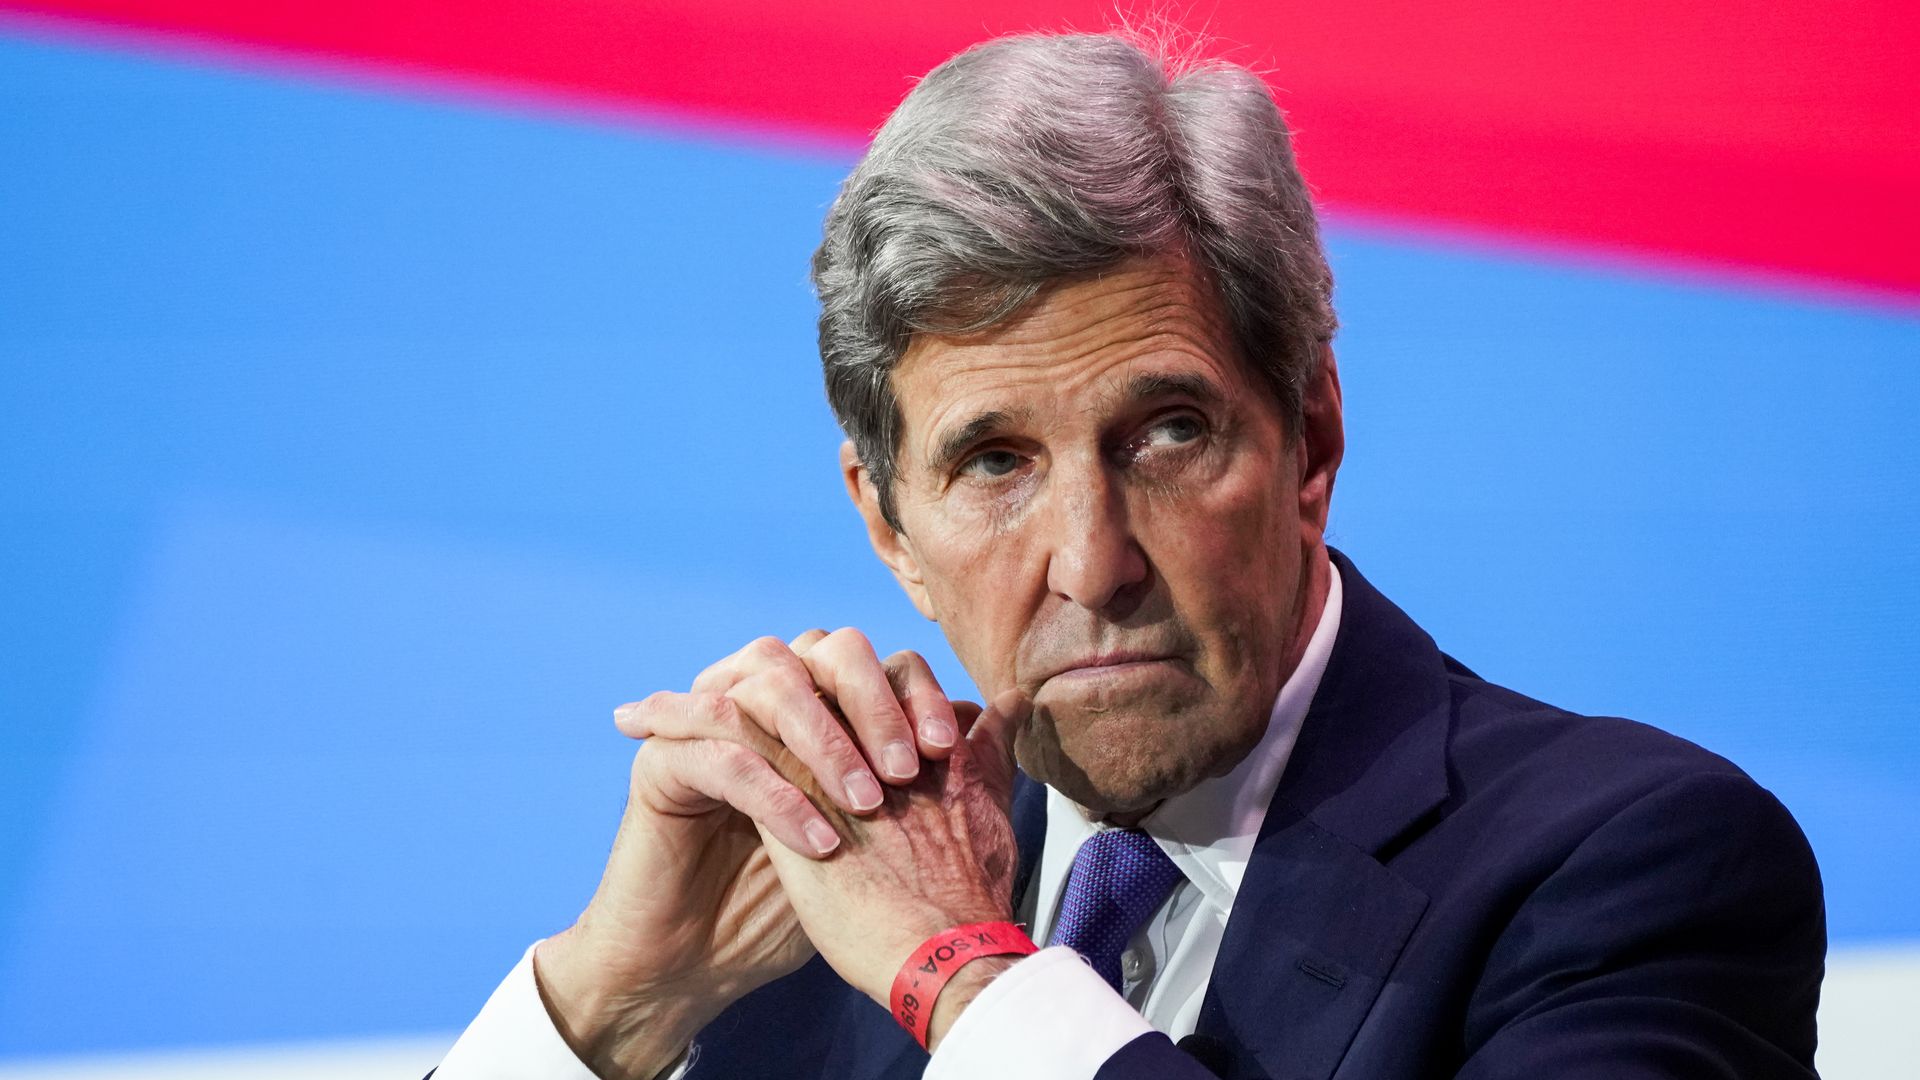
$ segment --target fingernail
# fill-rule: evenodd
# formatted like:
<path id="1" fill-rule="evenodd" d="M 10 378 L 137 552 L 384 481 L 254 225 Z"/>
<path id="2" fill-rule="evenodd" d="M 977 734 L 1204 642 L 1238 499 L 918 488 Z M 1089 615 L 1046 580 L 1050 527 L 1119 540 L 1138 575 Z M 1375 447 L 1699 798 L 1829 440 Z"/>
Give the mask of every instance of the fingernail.
<path id="1" fill-rule="evenodd" d="M 857 770 L 847 774 L 842 781 L 853 809 L 860 811 L 871 810 L 882 802 L 882 793 L 877 782 L 871 774 L 864 770 Z"/>
<path id="2" fill-rule="evenodd" d="M 953 725 L 938 717 L 927 717 L 920 722 L 920 738 L 929 745 L 944 748 L 953 746 L 958 735 Z"/>
<path id="3" fill-rule="evenodd" d="M 808 839 L 813 845 L 818 854 L 824 855 L 834 850 L 840 842 L 840 838 L 833 828 L 821 820 L 815 819 L 806 823 L 804 831 Z"/>
<path id="4" fill-rule="evenodd" d="M 895 741 L 883 748 L 881 756 L 883 765 L 888 774 L 897 779 L 904 780 L 913 778 L 918 772 L 918 755 L 914 748 L 904 741 Z"/>

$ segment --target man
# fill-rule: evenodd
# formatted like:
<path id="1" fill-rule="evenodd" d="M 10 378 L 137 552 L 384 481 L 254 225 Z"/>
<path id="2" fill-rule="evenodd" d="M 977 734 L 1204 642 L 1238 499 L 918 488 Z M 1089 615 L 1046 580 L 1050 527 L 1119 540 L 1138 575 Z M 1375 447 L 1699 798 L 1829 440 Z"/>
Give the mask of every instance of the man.
<path id="1" fill-rule="evenodd" d="M 758 640 L 703 672 L 687 693 L 658 693 L 616 714 L 638 750 L 628 808 L 600 888 L 575 926 L 531 949 L 442 1065 L 440 1077 L 1148 1078 L 1255 1077 L 1810 1077 L 1825 925 L 1814 860 L 1786 810 L 1730 763 L 1631 721 L 1577 717 L 1487 683 L 1447 656 L 1322 539 L 1344 443 L 1328 271 L 1283 120 L 1257 77 L 1230 64 L 1173 65 L 1114 35 L 1003 38 L 962 53 L 927 76 L 888 122 L 834 204 L 815 266 L 828 394 L 849 436 L 841 466 L 874 548 L 923 615 L 936 620 L 991 705 L 948 702 L 919 656 L 878 657 L 857 630 Z M 1012 922 L 1054 948 L 919 965 L 953 928 Z M 949 980 L 913 998 L 916 970 Z"/>

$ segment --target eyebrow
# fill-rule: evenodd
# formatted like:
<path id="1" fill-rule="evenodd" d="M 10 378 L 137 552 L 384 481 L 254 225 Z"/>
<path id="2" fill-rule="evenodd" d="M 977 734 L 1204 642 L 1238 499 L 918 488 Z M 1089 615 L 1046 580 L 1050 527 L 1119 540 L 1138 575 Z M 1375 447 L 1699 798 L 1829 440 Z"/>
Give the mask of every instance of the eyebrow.
<path id="1" fill-rule="evenodd" d="M 1156 372 L 1137 375 L 1127 385 L 1127 399 L 1134 404 L 1157 398 L 1182 396 L 1202 404 L 1217 405 L 1225 403 L 1226 395 L 1214 381 L 1201 374 L 1189 372 L 1175 373 Z M 939 440 L 937 447 L 930 457 L 928 467 L 932 472 L 945 472 L 976 443 L 989 434 L 1014 422 L 1016 414 L 1007 410 L 990 410 L 976 415 Z"/>
<path id="2" fill-rule="evenodd" d="M 935 472 L 944 472 L 975 443 L 984 436 L 1013 422 L 1013 414 L 1004 410 L 993 410 L 976 415 L 941 439 L 929 462 L 929 468 Z"/>
<path id="3" fill-rule="evenodd" d="M 1145 373 L 1133 378 L 1128 387 L 1128 397 L 1134 403 L 1160 397 L 1183 396 L 1202 404 L 1215 405 L 1225 404 L 1226 395 L 1214 381 L 1196 371 L 1175 373 Z"/>

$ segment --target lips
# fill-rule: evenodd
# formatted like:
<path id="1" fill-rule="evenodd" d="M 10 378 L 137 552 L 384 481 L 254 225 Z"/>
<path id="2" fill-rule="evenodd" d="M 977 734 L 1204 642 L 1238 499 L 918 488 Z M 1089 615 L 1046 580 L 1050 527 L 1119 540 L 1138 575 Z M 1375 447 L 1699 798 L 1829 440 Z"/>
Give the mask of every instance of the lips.
<path id="1" fill-rule="evenodd" d="M 1117 650 L 1087 655 L 1056 666 L 1043 678 L 1042 682 L 1062 676 L 1079 673 L 1094 674 L 1121 669 L 1133 665 L 1176 660 L 1180 658 L 1170 653 L 1144 650 Z"/>

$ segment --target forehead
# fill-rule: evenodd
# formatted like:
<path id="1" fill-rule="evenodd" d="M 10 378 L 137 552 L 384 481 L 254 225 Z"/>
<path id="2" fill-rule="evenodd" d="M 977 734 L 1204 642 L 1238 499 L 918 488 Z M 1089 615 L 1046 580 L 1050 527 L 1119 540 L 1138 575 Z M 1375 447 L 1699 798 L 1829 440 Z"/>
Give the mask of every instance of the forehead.
<path id="1" fill-rule="evenodd" d="M 1241 365 L 1234 360 L 1230 333 L 1216 296 L 1181 263 L 1171 260 L 1138 260 L 1098 276 L 1054 286 L 1007 323 L 971 335 L 921 335 L 916 337 L 893 372 L 893 387 L 900 406 L 907 449 L 924 451 L 944 433 L 989 411 L 1032 420 L 1121 404 L 1149 377 L 1200 375 L 1225 395 L 1236 396 L 1246 388 Z"/>

